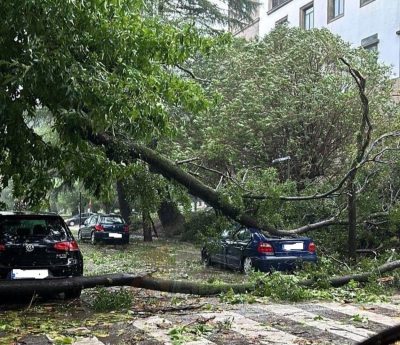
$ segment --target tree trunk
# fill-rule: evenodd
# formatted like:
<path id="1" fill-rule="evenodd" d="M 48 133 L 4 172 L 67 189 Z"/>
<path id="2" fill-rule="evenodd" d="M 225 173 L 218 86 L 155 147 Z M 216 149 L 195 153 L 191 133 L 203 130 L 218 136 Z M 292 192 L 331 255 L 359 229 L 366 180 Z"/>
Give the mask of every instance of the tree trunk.
<path id="1" fill-rule="evenodd" d="M 216 295 L 223 292 L 226 292 L 232 289 L 234 293 L 243 293 L 253 291 L 256 287 L 252 284 L 204 284 L 196 282 L 167 280 L 150 277 L 147 273 L 134 275 L 135 274 L 112 274 L 97 276 L 36 280 L 20 280 L 0 281 L 0 297 L 7 295 L 30 294 L 35 293 L 59 293 L 71 289 L 81 288 L 84 289 L 105 286 L 128 286 L 166 292 L 193 294 L 204 296 Z M 379 275 L 400 268 L 400 260 L 380 265 L 375 271 L 334 277 L 329 280 L 330 285 L 334 287 L 339 287 L 348 283 L 352 280 L 360 282 L 367 282 L 372 275 Z M 300 285 L 307 286 L 311 286 L 316 282 L 312 280 L 300 281 Z"/>
<path id="2" fill-rule="evenodd" d="M 184 217 L 179 210 L 175 202 L 168 200 L 163 200 L 161 203 L 159 208 L 157 212 L 162 225 L 166 237 L 172 237 L 175 235 L 183 233 L 184 229 L 185 218 Z"/>
<path id="3" fill-rule="evenodd" d="M 171 179 L 175 181 L 186 188 L 190 194 L 198 197 L 212 207 L 228 217 L 247 227 L 261 229 L 272 235 L 281 236 L 293 236 L 324 227 L 343 223 L 337 221 L 335 216 L 313 224 L 309 224 L 293 230 L 280 230 L 267 223 L 261 223 L 251 215 L 245 213 L 238 207 L 218 192 L 206 185 L 201 181 L 182 169 L 173 162 L 147 147 L 130 141 L 125 141 L 124 145 L 129 146 L 129 150 L 130 158 L 134 160 L 139 159 L 143 161 L 152 167 L 152 171 L 160 174 L 166 178 Z M 92 143 L 105 147 L 113 152 L 123 139 L 120 140 L 106 133 L 94 135 L 89 136 Z"/>
<path id="4" fill-rule="evenodd" d="M 131 224 L 131 218 L 130 220 L 131 214 L 131 207 L 126 197 L 125 188 L 122 180 L 118 180 L 116 184 L 117 188 L 118 200 L 119 204 L 120 214 L 127 224 Z"/>
<path id="5" fill-rule="evenodd" d="M 357 228 L 357 218 L 356 195 L 356 189 L 353 181 L 351 179 L 350 185 L 348 191 L 348 252 L 349 258 L 355 260 L 356 256 L 357 244 L 357 238 L 356 234 Z"/>
<path id="6" fill-rule="evenodd" d="M 143 211 L 142 214 L 142 222 L 143 230 L 144 242 L 151 242 L 152 240 L 152 227 L 150 215 L 148 211 Z"/>

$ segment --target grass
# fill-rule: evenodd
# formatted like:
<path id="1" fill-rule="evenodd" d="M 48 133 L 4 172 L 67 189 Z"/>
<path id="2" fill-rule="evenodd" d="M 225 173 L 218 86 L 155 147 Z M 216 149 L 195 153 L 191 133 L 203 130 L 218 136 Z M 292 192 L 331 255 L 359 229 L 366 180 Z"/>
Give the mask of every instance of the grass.
<path id="1" fill-rule="evenodd" d="M 104 245 L 100 244 L 94 246 L 88 243 L 79 243 L 84 259 L 84 275 L 96 275 L 110 273 L 135 273 L 147 271 L 154 271 L 153 276 L 166 279 L 179 279 L 183 280 L 190 279 L 191 281 L 206 282 L 223 281 L 229 283 L 241 283 L 247 280 L 247 277 L 237 272 L 216 267 L 204 267 L 200 260 L 200 248 L 192 244 L 173 241 L 159 240 L 149 243 L 145 243 L 139 239 L 131 241 L 129 245 L 120 246 L 118 245 Z"/>

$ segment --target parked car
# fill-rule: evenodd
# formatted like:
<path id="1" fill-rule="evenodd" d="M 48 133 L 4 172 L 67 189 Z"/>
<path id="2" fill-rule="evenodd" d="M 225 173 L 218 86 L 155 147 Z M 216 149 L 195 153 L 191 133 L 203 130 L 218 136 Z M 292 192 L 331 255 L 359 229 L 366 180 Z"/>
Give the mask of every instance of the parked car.
<path id="1" fill-rule="evenodd" d="M 95 213 L 82 213 L 81 216 L 79 214 L 75 215 L 70 218 L 66 219 L 65 222 L 68 226 L 80 225 L 80 226 L 84 224 L 84 223 L 90 216 L 94 214 Z"/>
<path id="2" fill-rule="evenodd" d="M 83 258 L 76 241 L 62 218 L 55 214 L 18 212 L 0 212 L 0 280 L 23 279 L 40 279 L 63 278 L 83 275 Z M 65 290 L 65 298 L 75 298 L 80 296 L 81 288 Z"/>
<path id="3" fill-rule="evenodd" d="M 208 265 L 216 263 L 221 265 L 240 270 L 247 274 L 253 269 L 265 272 L 273 270 L 286 271 L 291 271 L 304 262 L 311 262 L 315 263 L 317 260 L 316 250 L 314 242 L 309 237 L 285 238 L 274 237 L 268 236 L 259 229 L 242 227 L 237 226 L 224 231 L 219 239 L 206 245 L 202 248 L 201 255 L 203 261 Z"/>
<path id="4" fill-rule="evenodd" d="M 85 221 L 84 226 L 79 229 L 78 234 L 78 240 L 90 240 L 92 244 L 94 244 L 100 241 L 107 242 L 111 242 L 116 243 L 125 244 L 129 243 L 129 227 L 120 215 L 108 214 L 95 214 L 90 217 Z"/>

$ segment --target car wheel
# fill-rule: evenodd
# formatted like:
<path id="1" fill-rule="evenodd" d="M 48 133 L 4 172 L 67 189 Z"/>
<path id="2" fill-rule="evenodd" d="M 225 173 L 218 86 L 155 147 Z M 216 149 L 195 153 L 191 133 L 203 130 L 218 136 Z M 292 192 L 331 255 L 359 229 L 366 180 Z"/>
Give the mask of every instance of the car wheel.
<path id="1" fill-rule="evenodd" d="M 82 288 L 75 288 L 73 289 L 72 289 L 64 291 L 65 300 L 66 299 L 72 299 L 79 298 L 81 294 Z"/>
<path id="2" fill-rule="evenodd" d="M 253 266 L 252 259 L 250 257 L 246 257 L 242 259 L 241 270 L 243 273 L 247 275 L 248 274 L 253 270 Z"/>
<path id="3" fill-rule="evenodd" d="M 91 244 L 93 244 L 93 245 L 97 243 L 94 232 L 92 232 L 91 235 Z"/>
<path id="4" fill-rule="evenodd" d="M 80 242 L 82 239 L 82 235 L 80 229 L 78 232 L 77 238 Z"/>

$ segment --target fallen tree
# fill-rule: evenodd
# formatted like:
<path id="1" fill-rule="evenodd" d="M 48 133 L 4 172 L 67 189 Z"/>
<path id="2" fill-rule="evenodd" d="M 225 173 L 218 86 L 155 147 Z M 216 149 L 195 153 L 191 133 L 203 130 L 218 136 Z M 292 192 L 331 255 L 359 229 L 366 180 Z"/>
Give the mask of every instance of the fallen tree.
<path id="1" fill-rule="evenodd" d="M 166 178 L 176 181 L 187 189 L 189 193 L 198 197 L 211 206 L 226 216 L 246 226 L 250 227 L 263 229 L 271 235 L 284 236 L 293 236 L 324 227 L 341 224 L 344 222 L 339 221 L 336 216 L 311 224 L 306 225 L 295 229 L 287 230 L 278 229 L 271 225 L 265 222 L 261 223 L 254 217 L 245 213 L 238 207 L 225 198 L 219 193 L 189 173 L 179 167 L 172 161 L 153 150 L 143 145 L 138 144 L 128 139 L 118 138 L 113 133 L 91 134 L 89 135 L 89 140 L 97 146 L 103 146 L 107 152 L 114 152 L 119 150 L 117 148 L 123 146 L 128 150 L 129 158 L 133 160 L 140 159 L 152 167 L 152 170 L 157 172 Z"/>
<path id="2" fill-rule="evenodd" d="M 104 275 L 42 280 L 18 280 L 4 281 L 0 282 L 0 296 L 9 295 L 41 293 L 60 293 L 68 290 L 80 288 L 85 289 L 97 287 L 126 286 L 173 293 L 193 294 L 203 296 L 211 296 L 226 292 L 231 290 L 235 293 L 244 293 L 253 291 L 257 288 L 257 284 L 250 283 L 244 284 L 204 284 L 195 282 L 168 280 L 151 277 L 149 273 L 135 274 L 110 274 Z M 351 281 L 366 282 L 374 275 L 380 275 L 394 270 L 400 267 L 400 259 L 380 266 L 374 271 L 333 277 L 329 280 L 329 284 L 333 287 L 339 287 L 345 285 Z M 315 280 L 304 280 L 299 284 L 310 287 L 315 284 Z"/>

